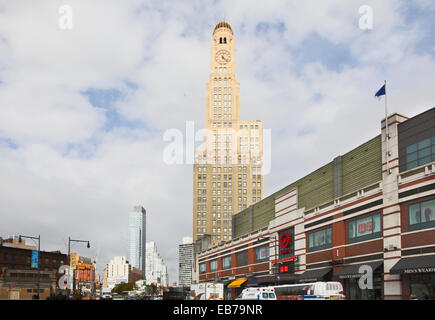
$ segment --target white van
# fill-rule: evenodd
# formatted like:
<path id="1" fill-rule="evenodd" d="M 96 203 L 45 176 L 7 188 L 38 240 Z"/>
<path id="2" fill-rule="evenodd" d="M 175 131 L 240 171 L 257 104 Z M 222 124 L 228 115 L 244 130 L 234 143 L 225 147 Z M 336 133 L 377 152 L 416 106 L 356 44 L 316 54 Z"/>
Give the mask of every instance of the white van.
<path id="1" fill-rule="evenodd" d="M 272 287 L 254 287 L 250 288 L 245 288 L 241 293 L 236 299 L 237 300 L 276 300 L 275 289 Z"/>

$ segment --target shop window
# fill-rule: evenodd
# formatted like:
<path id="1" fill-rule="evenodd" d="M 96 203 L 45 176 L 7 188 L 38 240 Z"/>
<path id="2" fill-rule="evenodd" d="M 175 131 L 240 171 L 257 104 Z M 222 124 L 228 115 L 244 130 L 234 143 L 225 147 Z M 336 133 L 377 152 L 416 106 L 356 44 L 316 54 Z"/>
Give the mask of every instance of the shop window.
<path id="1" fill-rule="evenodd" d="M 313 232 L 308 235 L 308 248 L 310 252 L 324 249 L 331 248 L 332 244 L 332 228 L 328 228 L 319 231 Z"/>
<path id="2" fill-rule="evenodd" d="M 361 289 L 359 283 L 360 278 L 346 279 L 347 282 L 348 294 L 346 295 L 348 300 L 382 300 L 382 274 L 374 272 L 373 277 L 373 285 L 371 289 Z"/>
<path id="3" fill-rule="evenodd" d="M 210 271 L 212 272 L 217 271 L 217 260 L 214 260 L 210 262 Z"/>
<path id="4" fill-rule="evenodd" d="M 435 273 L 429 273 L 427 274 L 409 275 L 410 289 L 410 299 L 425 300 L 435 300 Z"/>
<path id="5" fill-rule="evenodd" d="M 348 223 L 348 242 L 351 243 L 377 238 L 381 236 L 381 223 L 380 214 L 376 214 L 368 217 L 355 220 Z"/>
<path id="6" fill-rule="evenodd" d="M 231 267 L 231 256 L 227 256 L 227 257 L 222 258 L 222 268 L 223 270 L 228 269 L 232 268 Z"/>
<path id="7" fill-rule="evenodd" d="M 428 138 L 417 143 L 411 145 L 406 148 L 406 171 L 416 167 L 426 164 L 430 162 L 435 161 L 435 135 L 434 137 Z"/>
<path id="8" fill-rule="evenodd" d="M 244 251 L 237 254 L 237 265 L 238 267 L 247 265 L 248 263 L 248 251 Z"/>
<path id="9" fill-rule="evenodd" d="M 435 199 L 427 201 L 421 202 L 409 205 L 408 209 L 409 221 L 409 231 L 415 230 L 435 227 Z"/>
<path id="10" fill-rule="evenodd" d="M 207 264 L 203 263 L 199 265 L 200 273 L 205 273 L 206 271 L 206 265 Z"/>

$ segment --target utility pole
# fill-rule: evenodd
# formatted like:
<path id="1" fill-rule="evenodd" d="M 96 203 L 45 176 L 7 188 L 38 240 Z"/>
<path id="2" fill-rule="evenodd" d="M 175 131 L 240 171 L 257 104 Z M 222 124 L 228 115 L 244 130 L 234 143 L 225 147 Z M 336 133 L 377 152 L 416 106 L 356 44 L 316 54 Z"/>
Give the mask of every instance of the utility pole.
<path id="1" fill-rule="evenodd" d="M 70 265 L 71 267 L 71 261 L 70 252 L 71 242 L 78 242 L 87 243 L 87 248 L 90 248 L 90 242 L 85 240 L 74 240 L 69 237 L 68 238 L 68 257 Z M 75 269 L 73 269 L 73 293 L 75 293 Z M 68 298 L 70 294 L 70 289 L 68 289 Z"/>

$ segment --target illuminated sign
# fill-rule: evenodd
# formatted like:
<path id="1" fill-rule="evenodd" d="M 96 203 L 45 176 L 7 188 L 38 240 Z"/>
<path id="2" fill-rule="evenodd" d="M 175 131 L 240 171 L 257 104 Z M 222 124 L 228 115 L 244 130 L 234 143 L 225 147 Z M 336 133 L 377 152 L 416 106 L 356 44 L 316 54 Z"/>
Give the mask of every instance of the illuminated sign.
<path id="1" fill-rule="evenodd" d="M 289 266 L 287 265 L 285 266 L 281 266 L 280 269 L 280 273 L 288 272 L 289 270 Z"/>
<path id="2" fill-rule="evenodd" d="M 271 262 L 272 264 L 272 265 L 277 263 L 281 264 L 286 262 L 297 261 L 297 256 L 293 256 L 289 257 L 281 259 L 275 260 Z"/>
<path id="3" fill-rule="evenodd" d="M 285 248 L 280 252 L 283 254 L 288 253 L 291 251 L 288 247 L 290 246 L 291 241 L 291 237 L 289 233 L 285 232 L 280 236 L 280 244 L 281 248 Z"/>
<path id="4" fill-rule="evenodd" d="M 286 230 L 281 232 L 280 231 L 279 240 L 279 244 L 280 248 L 279 254 L 280 252 L 279 258 L 285 258 L 293 254 L 294 246 L 294 242 L 293 244 L 292 238 L 294 235 L 293 227 Z"/>

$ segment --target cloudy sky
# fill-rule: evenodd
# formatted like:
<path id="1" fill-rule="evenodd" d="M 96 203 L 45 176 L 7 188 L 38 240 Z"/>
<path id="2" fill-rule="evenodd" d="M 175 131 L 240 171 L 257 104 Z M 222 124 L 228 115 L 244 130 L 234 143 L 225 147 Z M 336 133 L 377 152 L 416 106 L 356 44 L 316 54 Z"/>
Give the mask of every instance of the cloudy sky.
<path id="1" fill-rule="evenodd" d="M 98 256 L 99 270 L 115 255 L 126 255 L 127 215 L 138 203 L 147 209 L 147 241 L 153 240 L 169 268 L 170 282 L 178 280 L 178 246 L 183 236 L 192 235 L 192 165 L 166 165 L 163 160 L 163 152 L 168 143 L 163 140 L 164 131 L 173 128 L 184 131 L 188 120 L 195 121 L 196 130 L 203 127 L 205 115 L 205 86 L 209 76 L 210 40 L 214 26 L 224 19 L 232 25 L 236 41 L 237 78 L 241 85 L 241 120 L 261 120 L 272 133 L 272 169 L 265 179 L 266 195 L 274 192 L 379 134 L 385 105 L 372 97 L 386 79 L 389 111 L 413 116 L 435 106 L 435 2 L 430 0 L 348 1 L 341 0 L 267 1 L 256 4 L 252 1 L 183 1 L 11 0 L 0 0 L 0 236 L 5 237 L 12 234 L 41 235 L 42 250 L 60 250 L 66 253 L 68 236 L 91 241 L 91 250 L 74 243 L 73 249 L 83 255 Z M 360 19 L 368 12 L 358 12 L 363 4 L 373 8 L 373 29 L 359 28 Z M 66 23 L 63 4 L 72 10 L 72 25 Z"/>

